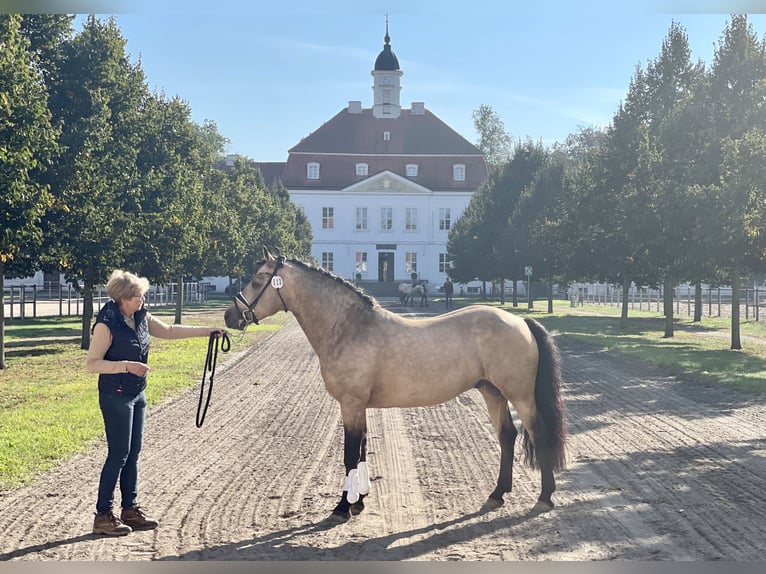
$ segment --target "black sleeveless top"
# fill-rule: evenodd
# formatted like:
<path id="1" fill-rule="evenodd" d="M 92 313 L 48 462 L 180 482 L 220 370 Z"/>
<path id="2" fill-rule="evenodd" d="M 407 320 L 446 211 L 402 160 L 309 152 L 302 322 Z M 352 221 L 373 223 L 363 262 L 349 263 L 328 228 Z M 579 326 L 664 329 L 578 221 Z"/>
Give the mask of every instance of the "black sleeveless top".
<path id="1" fill-rule="evenodd" d="M 148 359 L 150 337 L 148 327 L 147 310 L 143 307 L 134 314 L 136 329 L 132 329 L 126 322 L 116 302 L 110 299 L 98 313 L 93 329 L 97 323 L 103 323 L 110 329 L 112 336 L 112 342 L 103 359 L 114 361 L 134 361 L 146 363 Z M 147 376 L 140 377 L 129 372 L 99 374 L 98 387 L 100 392 L 118 392 L 133 396 L 137 395 L 146 388 Z"/>

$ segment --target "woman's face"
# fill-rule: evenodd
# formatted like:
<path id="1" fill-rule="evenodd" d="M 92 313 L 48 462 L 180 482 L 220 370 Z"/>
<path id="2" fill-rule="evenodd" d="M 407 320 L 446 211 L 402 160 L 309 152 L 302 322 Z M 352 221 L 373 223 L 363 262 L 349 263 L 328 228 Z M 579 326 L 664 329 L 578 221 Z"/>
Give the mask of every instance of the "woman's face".
<path id="1" fill-rule="evenodd" d="M 141 295 L 136 296 L 121 300 L 120 305 L 122 311 L 124 315 L 130 316 L 141 308 L 144 302 L 144 297 L 145 296 Z"/>

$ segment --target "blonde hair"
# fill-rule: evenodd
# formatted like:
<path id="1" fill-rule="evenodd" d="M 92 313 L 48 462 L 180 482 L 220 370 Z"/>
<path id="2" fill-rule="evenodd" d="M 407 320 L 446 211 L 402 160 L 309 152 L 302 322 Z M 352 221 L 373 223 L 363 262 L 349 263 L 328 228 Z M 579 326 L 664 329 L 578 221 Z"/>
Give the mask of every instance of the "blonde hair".
<path id="1" fill-rule="evenodd" d="M 108 296 L 112 299 L 118 302 L 122 300 L 143 295 L 149 290 L 149 280 L 129 272 L 115 269 L 111 274 L 106 287 Z"/>

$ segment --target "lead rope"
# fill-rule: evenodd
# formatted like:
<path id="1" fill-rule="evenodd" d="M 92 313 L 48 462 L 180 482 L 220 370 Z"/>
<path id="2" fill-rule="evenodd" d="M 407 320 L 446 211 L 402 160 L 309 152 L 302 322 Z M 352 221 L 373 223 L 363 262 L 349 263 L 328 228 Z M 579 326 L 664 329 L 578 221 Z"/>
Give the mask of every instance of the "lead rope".
<path id="1" fill-rule="evenodd" d="M 219 347 L 219 344 L 222 352 L 229 352 L 231 345 L 231 341 L 227 331 L 221 331 L 221 342 L 214 332 L 209 338 L 206 360 L 201 382 L 200 392 L 196 417 L 196 423 L 197 429 L 201 427 L 204 421 L 211 397 Z M 207 397 L 203 410 L 202 406 L 205 386 L 205 375 L 210 372 Z"/>

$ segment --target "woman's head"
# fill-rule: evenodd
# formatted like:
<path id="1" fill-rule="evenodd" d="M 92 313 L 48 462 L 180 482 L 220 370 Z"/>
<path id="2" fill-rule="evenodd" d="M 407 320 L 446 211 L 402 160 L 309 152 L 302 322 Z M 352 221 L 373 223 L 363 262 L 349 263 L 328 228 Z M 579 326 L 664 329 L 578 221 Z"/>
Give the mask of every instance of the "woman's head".
<path id="1" fill-rule="evenodd" d="M 145 295 L 149 288 L 149 280 L 129 272 L 120 270 L 114 270 L 111 275 L 106 286 L 108 296 L 115 301 L 119 302 L 125 300 Z"/>

